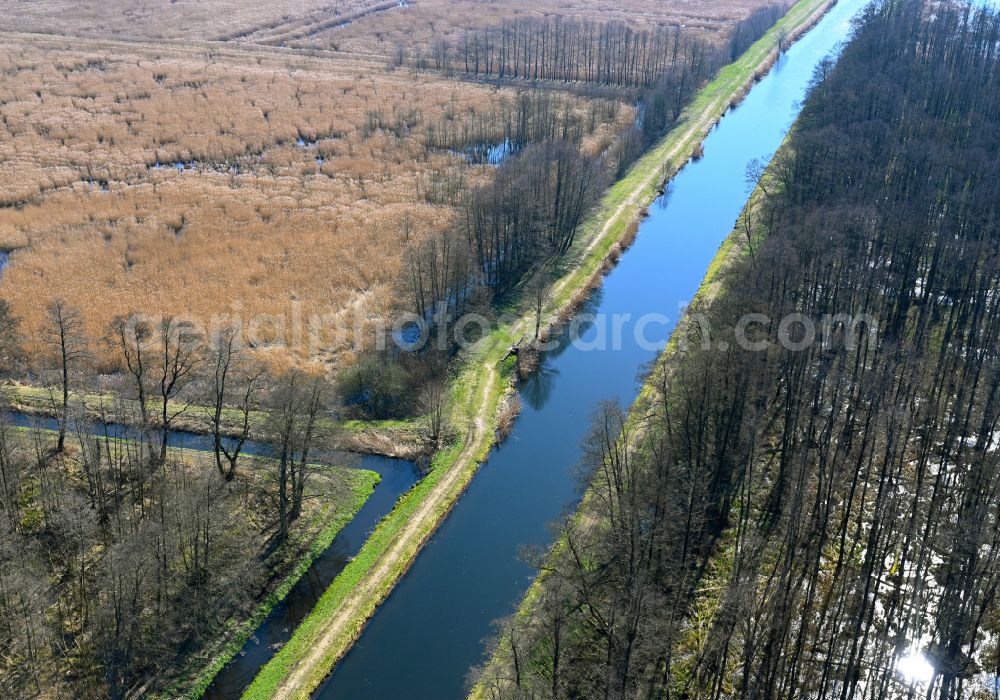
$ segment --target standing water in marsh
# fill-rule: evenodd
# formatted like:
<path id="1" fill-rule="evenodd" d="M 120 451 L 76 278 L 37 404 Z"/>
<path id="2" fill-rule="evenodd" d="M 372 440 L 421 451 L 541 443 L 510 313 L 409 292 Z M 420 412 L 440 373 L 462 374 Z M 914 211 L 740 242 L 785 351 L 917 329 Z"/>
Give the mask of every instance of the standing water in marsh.
<path id="1" fill-rule="evenodd" d="M 579 333 L 580 342 L 565 343 L 544 357 L 539 372 L 520 389 L 524 409 L 506 443 L 491 454 L 449 516 L 317 694 L 322 700 L 369 698 L 461 698 L 469 668 L 482 661 L 485 639 L 493 634 L 492 621 L 512 613 L 535 573 L 517 557 L 522 546 L 547 546 L 553 537 L 548 525 L 579 501 L 574 474 L 591 414 L 602 398 L 631 403 L 638 391 L 637 372 L 657 355 L 652 343 L 664 344 L 684 306 L 694 295 L 712 258 L 736 221 L 747 198 L 745 172 L 749 161 L 775 153 L 799 111 L 817 64 L 849 36 L 850 20 L 866 0 L 841 0 L 816 27 L 803 36 L 706 139 L 704 158 L 685 167 L 651 208 L 636 241 L 591 300 L 587 310 L 599 316 Z M 607 349 L 593 349 L 602 334 L 612 340 L 612 316 L 630 315 L 619 346 L 609 342 Z M 665 314 L 671 318 L 645 326 L 646 343 L 635 340 L 636 321 L 645 314 Z"/>

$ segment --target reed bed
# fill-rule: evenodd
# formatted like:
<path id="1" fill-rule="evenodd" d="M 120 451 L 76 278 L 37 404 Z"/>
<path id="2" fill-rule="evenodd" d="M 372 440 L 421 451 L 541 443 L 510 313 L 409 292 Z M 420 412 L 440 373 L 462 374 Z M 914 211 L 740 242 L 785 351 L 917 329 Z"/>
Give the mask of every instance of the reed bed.
<path id="1" fill-rule="evenodd" d="M 204 325 L 226 316 L 254 322 L 259 354 L 274 365 L 298 364 L 309 358 L 331 364 L 347 361 L 398 303 L 393 291 L 408 247 L 450 225 L 454 203 L 429 197 L 426 184 L 457 170 L 466 185 L 489 179 L 493 167 L 473 164 L 445 147 L 429 147 L 428 130 L 448 123 L 456 134 L 518 98 L 514 90 L 449 81 L 431 75 L 370 70 L 351 60 L 327 60 L 309 64 L 267 55 L 256 62 L 206 56 L 199 50 L 160 52 L 147 47 L 120 54 L 83 41 L 64 46 L 50 39 L 15 38 L 0 43 L 0 248 L 13 251 L 0 291 L 21 318 L 29 341 L 41 339 L 46 302 L 63 296 L 83 311 L 88 333 L 97 340 L 115 315 L 126 313 L 189 315 Z M 587 100 L 566 95 L 570 108 L 583 110 Z M 593 139 L 612 127 L 596 124 Z"/>
<path id="2" fill-rule="evenodd" d="M 657 0 L 630 0 L 618 3 L 609 3 L 602 0 L 551 0 L 542 6 L 529 0 L 509 0 L 503 3 L 487 3 L 480 0 L 411 0 L 406 6 L 361 17 L 347 25 L 339 25 L 317 31 L 289 42 L 290 46 L 316 48 L 390 56 L 402 46 L 411 56 L 422 56 L 431 61 L 438 42 L 460 39 L 464 31 L 479 29 L 526 17 L 551 17 L 596 22 L 621 21 L 638 28 L 663 27 L 680 27 L 710 39 L 724 39 L 734 23 L 767 4 L 771 0 L 674 0 L 668 3 Z"/>

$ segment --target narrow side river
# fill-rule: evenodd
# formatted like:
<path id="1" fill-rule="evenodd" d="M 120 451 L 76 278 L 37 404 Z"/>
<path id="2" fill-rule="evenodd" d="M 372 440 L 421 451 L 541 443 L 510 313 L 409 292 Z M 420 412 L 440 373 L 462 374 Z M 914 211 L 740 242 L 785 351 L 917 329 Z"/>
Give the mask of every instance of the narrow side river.
<path id="1" fill-rule="evenodd" d="M 371 455 L 349 455 L 340 459 L 336 454 L 320 455 L 316 458 L 330 464 L 348 464 L 379 473 L 382 478 L 373 493 L 354 517 L 337 535 L 329 547 L 315 560 L 282 601 L 276 605 L 237 655 L 215 677 L 203 697 L 212 700 L 239 698 L 258 672 L 290 638 L 295 629 L 306 617 L 336 577 L 359 551 L 373 529 L 392 509 L 399 497 L 411 488 L 419 478 L 419 472 L 413 462 Z M 269 446 L 262 446 L 265 454 L 269 454 Z"/>
<path id="2" fill-rule="evenodd" d="M 601 317 L 581 334 L 581 343 L 566 344 L 547 355 L 537 376 L 520 389 L 524 408 L 507 443 L 493 452 L 445 522 L 317 694 L 324 700 L 359 700 L 365 698 L 458 698 L 463 696 L 468 670 L 483 660 L 483 641 L 494 632 L 491 622 L 513 611 L 534 574 L 517 556 L 522 545 L 548 545 L 553 537 L 548 525 L 579 500 L 575 471 L 590 416 L 600 400 L 612 398 L 629 405 L 638 393 L 637 371 L 656 356 L 656 350 L 634 338 L 635 322 L 646 313 L 666 314 L 671 321 L 646 326 L 645 338 L 665 342 L 685 303 L 693 297 L 714 254 L 735 223 L 747 198 L 744 169 L 753 158 L 768 158 L 779 146 L 800 109 L 816 65 L 849 35 L 851 18 L 866 0 L 841 0 L 819 24 L 793 45 L 770 74 L 755 86 L 743 104 L 727 116 L 706 140 L 704 159 L 686 166 L 652 207 L 636 241 L 591 300 L 588 309 Z M 631 314 L 631 322 L 625 324 L 620 347 L 612 345 L 612 315 Z M 589 349 L 603 332 L 609 337 L 608 349 Z"/>

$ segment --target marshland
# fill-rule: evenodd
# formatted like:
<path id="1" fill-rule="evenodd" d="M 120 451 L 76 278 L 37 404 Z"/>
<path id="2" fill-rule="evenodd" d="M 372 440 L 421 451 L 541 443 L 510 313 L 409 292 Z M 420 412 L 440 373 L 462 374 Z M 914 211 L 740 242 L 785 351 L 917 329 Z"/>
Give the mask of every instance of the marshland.
<path id="1" fill-rule="evenodd" d="M 995 697 L 996 472 L 993 466 L 992 210 L 988 191 L 998 15 L 971 5 L 915 0 L 732 0 L 480 2 L 470 0 L 217 2 L 146 0 L 71 3 L 0 3 L 0 503 L 0 690 L 12 697 L 582 697 L 830 697 Z M 842 341 L 863 317 L 862 351 L 803 341 L 762 352 L 741 346 L 746 330 L 780 342 L 808 313 L 841 324 L 819 328 Z"/>

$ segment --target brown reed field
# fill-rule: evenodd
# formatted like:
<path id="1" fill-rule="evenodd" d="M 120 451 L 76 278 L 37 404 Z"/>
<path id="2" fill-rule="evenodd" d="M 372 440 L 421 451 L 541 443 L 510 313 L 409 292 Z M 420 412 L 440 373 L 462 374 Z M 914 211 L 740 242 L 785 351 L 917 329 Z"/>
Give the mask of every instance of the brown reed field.
<path id="1" fill-rule="evenodd" d="M 391 289 L 407 244 L 447 225 L 452 206 L 428 202 L 427 183 L 457 169 L 471 181 L 488 177 L 490 166 L 474 165 L 446 149 L 426 146 L 427 125 L 471 121 L 516 98 L 513 92 L 350 60 L 300 60 L 279 55 L 247 53 L 213 57 L 195 49 L 154 49 L 122 43 L 118 48 L 20 36 L 0 41 L 0 246 L 15 251 L 0 283 L 0 292 L 23 320 L 28 339 L 40 337 L 46 301 L 62 296 L 84 311 L 89 332 L 96 338 L 117 313 L 191 314 L 202 320 L 220 314 L 292 316 L 339 314 L 352 324 L 355 306 L 363 302 L 362 318 L 374 318 L 392 307 Z M 583 99 L 565 97 L 582 110 Z"/>
<path id="2" fill-rule="evenodd" d="M 598 22 L 623 21 L 638 27 L 673 26 L 700 32 L 707 36 L 724 35 L 731 25 L 769 0 L 568 0 L 547 0 L 542 3 L 525 0 L 379 0 L 275 0 L 266 3 L 243 0 L 116 0 L 112 3 L 105 0 L 0 0 L 0 30 L 137 40 L 174 41 L 239 41 L 383 54 L 401 43 L 415 48 L 468 29 L 480 28 L 527 16 L 554 17 Z"/>
<path id="3" fill-rule="evenodd" d="M 354 16 L 379 4 L 379 0 L 271 0 L 267 2 L 250 2 L 246 0 L 106 0 L 50 0 L 27 2 L 20 0 L 0 0 L 0 29 L 9 30 L 109 38 L 160 40 L 210 40 L 250 33 L 317 16 Z"/>
<path id="4" fill-rule="evenodd" d="M 675 26 L 725 37 L 728 26 L 767 2 L 763 0 L 628 0 L 550 0 L 542 6 L 527 1 L 417 0 L 410 2 L 279 0 L 270 3 L 133 0 L 112 3 L 0 0 L 0 203 L 0 249 L 12 251 L 0 291 L 22 321 L 30 349 L 38 349 L 47 302 L 61 296 L 82 310 L 90 336 L 100 338 L 113 316 L 125 313 L 191 315 L 203 323 L 232 313 L 244 319 L 269 315 L 258 335 L 265 341 L 277 338 L 282 322 L 297 347 L 258 350 L 277 364 L 299 363 L 318 345 L 324 361 L 350 360 L 360 338 L 332 335 L 330 326 L 368 328 L 394 310 L 394 288 L 409 246 L 450 225 L 455 203 L 439 193 L 490 179 L 493 167 L 470 162 L 460 154 L 461 134 L 476 133 L 517 100 L 519 87 L 497 87 L 386 59 L 401 44 L 412 57 L 434 41 L 529 14 L 662 27 Z M 601 152 L 633 119 L 632 95 L 588 97 L 557 89 L 564 110 L 581 114 L 590 125 L 583 150 Z M 310 329 L 309 318 L 322 317 L 324 331 Z M 445 131 L 458 140 L 454 148 L 441 141 Z"/>

